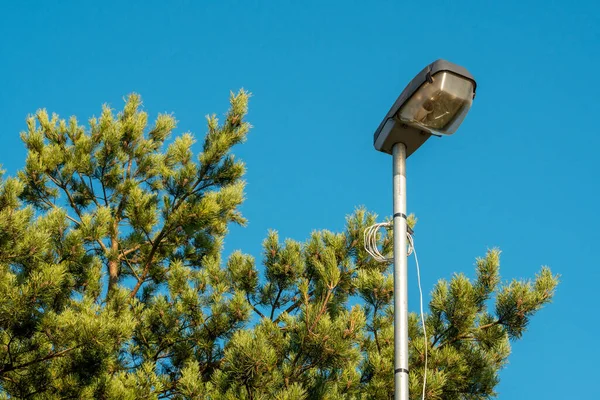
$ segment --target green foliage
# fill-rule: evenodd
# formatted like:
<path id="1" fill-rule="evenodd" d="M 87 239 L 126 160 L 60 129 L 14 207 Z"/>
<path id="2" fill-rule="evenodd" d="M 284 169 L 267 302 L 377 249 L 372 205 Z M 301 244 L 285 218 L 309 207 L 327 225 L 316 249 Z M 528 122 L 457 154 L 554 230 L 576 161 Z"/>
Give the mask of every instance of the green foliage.
<path id="1" fill-rule="evenodd" d="M 393 285 L 389 265 L 373 261 L 363 248 L 363 232 L 377 217 L 360 208 L 348 218 L 345 232 L 315 231 L 306 242 L 281 241 L 276 231 L 270 231 L 263 243 L 262 266 L 257 266 L 254 258 L 237 250 L 223 261 L 222 246 L 229 225 L 246 223 L 238 209 L 244 198 L 244 165 L 230 153 L 233 146 L 244 141 L 251 125 L 244 121 L 249 94 L 242 91 L 230 97 L 231 106 L 222 123 L 214 115 L 207 117 L 208 129 L 197 157 L 193 152 L 195 138 L 189 133 L 170 138 L 177 123 L 171 115 L 159 115 L 150 127 L 139 96 L 130 95 L 122 111 L 116 114 L 107 106 L 85 128 L 73 117 L 66 121 L 43 110 L 27 118 L 27 130 L 21 134 L 28 152 L 25 168 L 15 177 L 0 181 L 0 398 L 202 399 L 390 399 L 393 386 Z M 426 319 L 427 339 L 415 314 L 409 316 L 411 398 L 419 398 L 426 345 L 429 356 L 427 399 L 491 399 L 510 351 L 510 341 L 521 338 L 531 317 L 553 298 L 558 279 L 545 267 L 532 282 L 516 280 L 503 285 L 499 277 L 500 251 L 493 249 L 476 262 L 475 280 L 460 273 L 435 285 Z M 392 243 L 389 233 L 379 237 L 383 252 L 390 252 Z"/>

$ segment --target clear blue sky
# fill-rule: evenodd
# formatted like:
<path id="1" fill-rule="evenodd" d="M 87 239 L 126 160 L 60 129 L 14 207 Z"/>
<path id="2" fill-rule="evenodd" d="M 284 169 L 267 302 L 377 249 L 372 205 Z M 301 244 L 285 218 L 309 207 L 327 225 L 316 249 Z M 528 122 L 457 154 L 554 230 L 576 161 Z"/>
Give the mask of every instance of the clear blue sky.
<path id="1" fill-rule="evenodd" d="M 462 270 L 472 275 L 474 259 L 495 245 L 503 249 L 502 270 L 504 278 L 530 277 L 544 264 L 563 276 L 555 302 L 539 313 L 522 341 L 515 343 L 508 367 L 501 373 L 500 400 L 600 398 L 600 390 L 596 383 L 599 320 L 595 311 L 600 267 L 597 256 L 599 180 L 597 175 L 600 140 L 597 66 L 600 62 L 600 6 L 594 1 L 310 1 L 195 1 L 161 2 L 154 1 L 42 2 L 0 0 L 0 163 L 12 174 L 23 165 L 25 152 L 18 136 L 26 115 L 42 107 L 65 116 L 76 114 L 82 121 L 99 112 L 104 101 L 119 109 L 123 96 L 133 91 L 142 93 L 146 109 L 153 118 L 158 112 L 175 112 L 181 133 L 189 129 L 199 137 L 205 133 L 204 114 L 226 111 L 228 92 L 243 87 L 253 92 L 249 118 L 254 127 L 247 143 L 235 151 L 247 162 L 247 201 L 242 209 L 249 222 L 248 228 L 234 228 L 227 241 L 227 252 L 237 248 L 259 256 L 261 242 L 269 228 L 279 229 L 281 236 L 304 240 L 313 229 L 342 230 L 345 216 L 362 204 L 383 216 L 391 213 L 391 157 L 373 150 L 372 134 L 405 84 L 428 63 L 440 57 L 468 67 L 478 81 L 478 93 L 473 108 L 458 132 L 450 138 L 432 139 L 408 160 L 408 209 L 419 217 L 416 239 L 426 288 L 429 292 L 436 280 Z M 410 308 L 417 310 L 416 283 L 411 268 Z"/>

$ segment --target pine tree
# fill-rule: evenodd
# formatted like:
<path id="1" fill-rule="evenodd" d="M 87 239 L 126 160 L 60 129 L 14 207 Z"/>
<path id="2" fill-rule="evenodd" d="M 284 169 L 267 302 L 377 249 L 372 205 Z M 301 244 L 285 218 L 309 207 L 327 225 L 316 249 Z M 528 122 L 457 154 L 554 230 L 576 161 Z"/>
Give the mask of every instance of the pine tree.
<path id="1" fill-rule="evenodd" d="M 177 123 L 172 115 L 160 114 L 150 127 L 138 94 L 129 96 L 122 111 L 116 114 L 107 106 L 84 127 L 73 116 L 67 121 L 41 110 L 27 118 L 27 130 L 20 135 L 28 151 L 25 168 L 14 178 L 0 180 L 0 397 L 51 399 L 80 398 L 119 399 L 389 399 L 393 390 L 392 282 L 389 265 L 373 261 L 362 247 L 363 230 L 377 217 L 361 208 L 348 218 L 345 232 L 317 231 L 305 243 L 289 240 L 281 241 L 274 230 L 264 240 L 261 267 L 251 256 L 238 251 L 222 260 L 223 240 L 230 224 L 246 223 L 238 209 L 244 198 L 244 164 L 233 156 L 231 148 L 244 141 L 250 128 L 245 119 L 249 94 L 242 91 L 230 96 L 231 107 L 221 123 L 214 115 L 207 117 L 207 132 L 199 155 L 193 155 L 194 136 L 188 133 L 171 138 Z M 546 267 L 532 280 L 501 283 L 499 275 L 500 251 L 493 249 L 476 262 L 475 280 L 459 274 L 435 286 L 426 320 L 427 339 L 414 314 L 409 318 L 411 398 L 420 398 L 425 346 L 429 353 L 426 399 L 485 399 L 494 397 L 499 374 L 510 353 L 510 341 L 521 338 L 532 315 L 552 299 L 558 280 Z M 384 251 L 390 252 L 391 238 L 387 233 L 379 238 Z"/>

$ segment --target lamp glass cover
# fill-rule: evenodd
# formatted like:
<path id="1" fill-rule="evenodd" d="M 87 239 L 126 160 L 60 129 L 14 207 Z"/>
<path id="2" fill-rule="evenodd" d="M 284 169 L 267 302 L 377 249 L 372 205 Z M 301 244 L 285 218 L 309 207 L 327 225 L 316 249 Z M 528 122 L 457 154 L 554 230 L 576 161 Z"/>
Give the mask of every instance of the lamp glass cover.
<path id="1" fill-rule="evenodd" d="M 466 115 L 472 104 L 474 87 L 472 81 L 447 71 L 440 71 L 432 76 L 432 82 L 426 81 L 408 100 L 399 110 L 398 115 L 400 120 L 411 125 L 416 125 L 429 131 L 448 135 L 454 133 Z"/>

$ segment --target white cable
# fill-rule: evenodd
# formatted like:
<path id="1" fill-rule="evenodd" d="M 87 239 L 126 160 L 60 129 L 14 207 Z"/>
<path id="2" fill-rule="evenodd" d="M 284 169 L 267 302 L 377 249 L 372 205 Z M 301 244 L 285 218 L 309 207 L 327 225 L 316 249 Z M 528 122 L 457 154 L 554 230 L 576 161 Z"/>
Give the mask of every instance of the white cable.
<path id="1" fill-rule="evenodd" d="M 418 286 L 420 297 L 420 309 L 421 319 L 424 337 L 424 347 L 425 357 L 422 394 L 422 400 L 425 400 L 426 385 L 427 381 L 428 357 L 428 339 L 426 331 L 424 310 L 423 303 L 423 293 L 421 284 L 420 269 L 416 250 L 414 244 L 414 240 L 411 234 L 407 232 L 408 246 L 407 257 L 414 253 L 417 272 Z M 388 262 L 393 261 L 393 258 L 388 258 L 382 255 L 378 248 L 377 239 L 378 230 L 383 227 L 388 227 L 392 225 L 391 223 L 387 222 L 385 223 L 378 223 L 366 228 L 364 232 L 364 247 L 368 254 L 372 256 L 375 261 L 382 262 Z"/>
<path id="2" fill-rule="evenodd" d="M 422 400 L 425 400 L 425 394 L 427 378 L 428 358 L 428 340 L 426 330 L 424 313 L 423 306 L 423 294 L 421 284 L 420 269 L 417 255 L 416 250 L 414 246 L 414 240 L 412 236 L 408 233 L 408 239 L 411 247 L 412 247 L 415 259 L 416 267 L 417 271 L 418 285 L 420 296 L 420 307 L 421 319 L 424 337 L 424 343 L 425 359 L 423 379 Z"/>
<path id="3" fill-rule="evenodd" d="M 378 223 L 373 225 L 366 228 L 364 232 L 364 247 L 368 254 L 375 260 L 379 262 L 388 262 L 392 260 L 384 256 L 379 250 L 377 243 L 377 234 L 379 229 L 385 227 L 389 227 L 391 224 L 387 222 L 383 223 Z"/>
<path id="4" fill-rule="evenodd" d="M 389 262 L 393 261 L 393 257 L 385 257 L 379 250 L 377 240 L 377 236 L 378 230 L 382 228 L 386 228 L 392 226 L 392 223 L 388 222 L 382 223 L 377 223 L 366 228 L 364 232 L 364 248 L 371 257 L 375 260 L 379 262 Z M 413 247 L 410 243 L 410 234 L 407 233 L 407 238 L 409 238 L 409 248 L 408 246 L 407 256 L 411 255 L 413 251 Z"/>

